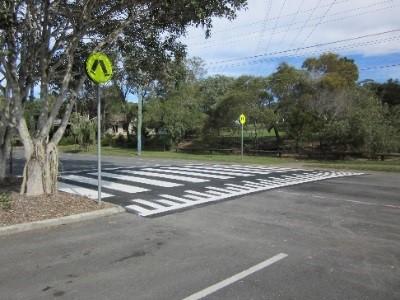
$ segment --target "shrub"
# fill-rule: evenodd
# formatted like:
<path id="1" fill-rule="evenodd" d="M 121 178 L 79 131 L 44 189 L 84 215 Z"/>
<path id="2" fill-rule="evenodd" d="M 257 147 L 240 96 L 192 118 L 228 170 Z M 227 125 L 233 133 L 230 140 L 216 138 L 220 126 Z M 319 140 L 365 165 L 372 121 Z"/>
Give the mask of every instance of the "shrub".
<path id="1" fill-rule="evenodd" d="M 9 192 L 0 192 L 0 208 L 4 209 L 2 210 L 7 210 L 11 209 L 11 193 Z"/>

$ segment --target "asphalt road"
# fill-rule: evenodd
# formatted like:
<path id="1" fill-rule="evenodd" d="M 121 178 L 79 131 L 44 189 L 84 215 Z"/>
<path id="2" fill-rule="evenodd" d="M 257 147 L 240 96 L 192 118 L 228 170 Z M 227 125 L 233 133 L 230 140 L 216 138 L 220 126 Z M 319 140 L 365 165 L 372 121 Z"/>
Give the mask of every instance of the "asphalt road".
<path id="1" fill-rule="evenodd" d="M 276 189 L 156 218 L 145 218 L 125 213 L 100 219 L 0 238 L 0 299 L 183 299 L 235 275 L 230 284 L 219 286 L 204 299 L 400 299 L 400 176 L 395 174 L 376 174 L 332 179 Z M 237 274 L 281 253 L 288 256 L 242 278 Z"/>

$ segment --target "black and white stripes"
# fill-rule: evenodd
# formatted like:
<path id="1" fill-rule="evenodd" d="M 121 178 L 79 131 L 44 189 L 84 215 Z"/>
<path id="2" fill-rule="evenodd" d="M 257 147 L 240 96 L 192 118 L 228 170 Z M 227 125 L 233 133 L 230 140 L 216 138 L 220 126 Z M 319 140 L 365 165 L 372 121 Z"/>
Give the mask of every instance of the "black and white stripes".
<path id="1" fill-rule="evenodd" d="M 338 177 L 358 175 L 363 173 L 332 171 L 318 171 L 289 168 L 253 166 L 229 165 L 211 165 L 191 164 L 180 166 L 133 167 L 108 168 L 103 171 L 103 188 L 102 197 L 107 201 L 122 205 L 129 211 L 145 217 L 162 215 L 204 204 L 271 189 Z M 89 197 L 95 199 L 97 195 L 97 183 L 95 170 L 63 175 L 59 184 L 59 190 Z"/>

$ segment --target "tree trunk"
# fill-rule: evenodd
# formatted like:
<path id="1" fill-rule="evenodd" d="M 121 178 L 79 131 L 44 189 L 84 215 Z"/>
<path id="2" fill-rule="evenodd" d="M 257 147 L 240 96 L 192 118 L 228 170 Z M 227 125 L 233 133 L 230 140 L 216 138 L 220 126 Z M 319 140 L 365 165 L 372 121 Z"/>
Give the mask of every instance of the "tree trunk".
<path id="1" fill-rule="evenodd" d="M 273 129 L 275 134 L 278 151 L 280 148 L 281 141 L 280 137 L 279 132 L 276 125 L 273 125 Z"/>
<path id="2" fill-rule="evenodd" d="M 9 158 L 11 142 L 11 131 L 9 127 L 7 127 L 4 131 L 0 133 L 2 135 L 0 138 L 1 143 L 0 144 L 0 182 L 4 180 L 7 174 L 6 169 L 7 171 L 7 162 Z"/>
<path id="3" fill-rule="evenodd" d="M 33 150 L 30 154 L 26 152 L 27 160 L 24 167 L 23 180 L 21 188 L 21 194 L 25 193 L 30 196 L 36 196 L 44 194 L 51 194 L 57 192 L 58 156 L 57 146 L 53 143 L 42 143 L 37 141 L 33 141 Z"/>
<path id="4" fill-rule="evenodd" d="M 257 123 L 258 122 L 254 121 L 254 149 L 257 150 L 258 150 L 258 143 L 257 128 Z"/>

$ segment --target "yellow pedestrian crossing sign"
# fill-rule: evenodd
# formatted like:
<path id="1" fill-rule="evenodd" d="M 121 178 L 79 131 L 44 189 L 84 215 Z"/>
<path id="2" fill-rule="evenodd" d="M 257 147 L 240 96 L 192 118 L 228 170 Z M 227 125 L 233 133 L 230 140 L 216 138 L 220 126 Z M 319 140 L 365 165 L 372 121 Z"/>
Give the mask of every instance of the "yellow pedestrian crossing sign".
<path id="1" fill-rule="evenodd" d="M 86 72 L 89 78 L 94 82 L 98 84 L 107 82 L 111 79 L 112 75 L 112 64 L 108 56 L 104 54 L 99 52 L 94 53 L 90 54 L 86 61 L 85 66 Z"/>
<path id="2" fill-rule="evenodd" d="M 241 114 L 239 120 L 242 125 L 244 125 L 246 122 L 246 118 L 244 114 Z"/>

